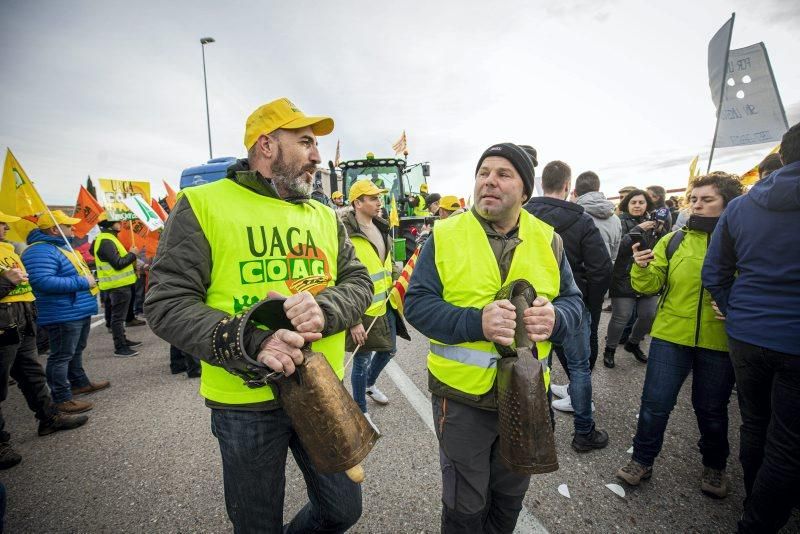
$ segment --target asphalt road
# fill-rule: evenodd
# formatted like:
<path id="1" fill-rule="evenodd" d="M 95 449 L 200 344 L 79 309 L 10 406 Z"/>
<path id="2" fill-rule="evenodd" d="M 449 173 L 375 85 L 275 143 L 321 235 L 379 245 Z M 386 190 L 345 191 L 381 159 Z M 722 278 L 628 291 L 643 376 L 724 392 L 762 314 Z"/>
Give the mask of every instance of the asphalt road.
<path id="1" fill-rule="evenodd" d="M 85 398 L 95 403 L 87 426 L 38 438 L 35 421 L 16 387 L 2 407 L 15 447 L 23 456 L 23 463 L 0 474 L 8 492 L 7 533 L 88 532 L 231 532 L 224 505 L 218 444 L 210 431 L 210 416 L 197 392 L 199 381 L 168 373 L 168 346 L 145 327 L 130 329 L 129 337 L 145 342 L 138 357 L 126 359 L 113 358 L 111 338 L 102 325 L 92 330 L 84 361 L 91 379 L 110 379 L 113 387 Z M 700 458 L 696 445 L 699 436 L 689 397 L 691 376 L 686 382 L 665 436 L 664 449 L 656 463 L 653 478 L 636 489 L 628 487 L 622 499 L 604 485 L 617 482 L 613 473 L 628 460 L 637 415 L 645 367 L 620 349 L 613 371 L 599 365 L 593 376 L 596 424 L 611 434 L 608 448 L 587 454 L 576 454 L 569 446 L 573 430 L 571 416 L 558 413 L 556 435 L 560 467 L 555 473 L 533 477 L 525 502 L 527 512 L 517 531 L 582 532 L 734 532 L 744 493 L 737 454 L 739 417 L 735 393 L 729 407 L 731 451 L 728 471 L 733 491 L 726 500 L 712 500 L 699 492 Z M 416 331 L 411 342 L 401 341 L 398 355 L 377 384 L 392 400 L 386 408 L 370 404 L 370 412 L 384 435 L 365 462 L 364 512 L 353 532 L 439 532 L 440 482 L 436 439 L 425 420 L 430 418 L 425 366 L 426 342 Z M 285 511 L 287 519 L 306 502 L 305 486 L 293 460 L 288 460 Z M 796 511 L 784 532 L 800 532 L 800 515 Z M 554 383 L 563 383 L 563 371 L 555 364 Z M 572 498 L 559 494 L 559 485 L 566 483 Z M 604 313 L 603 330 L 610 315 Z"/>

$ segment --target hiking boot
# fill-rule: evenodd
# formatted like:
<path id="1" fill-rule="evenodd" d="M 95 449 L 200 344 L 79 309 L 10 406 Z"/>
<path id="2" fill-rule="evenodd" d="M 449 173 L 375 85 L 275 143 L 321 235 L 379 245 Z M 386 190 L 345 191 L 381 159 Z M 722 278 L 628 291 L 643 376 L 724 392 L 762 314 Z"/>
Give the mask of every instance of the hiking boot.
<path id="1" fill-rule="evenodd" d="M 132 357 L 138 355 L 138 351 L 134 350 L 126 346 L 119 349 L 115 350 L 114 354 L 118 357 Z"/>
<path id="2" fill-rule="evenodd" d="M 126 338 L 125 341 L 126 346 L 129 347 L 134 347 L 142 345 L 142 343 L 143 342 L 130 340 Z"/>
<path id="3" fill-rule="evenodd" d="M 366 393 L 372 400 L 381 405 L 388 405 L 389 401 L 388 397 L 383 393 L 374 385 L 366 388 Z"/>
<path id="4" fill-rule="evenodd" d="M 608 444 L 609 438 L 607 432 L 602 430 L 593 429 L 591 432 L 584 434 L 575 433 L 571 445 L 576 452 L 589 452 L 593 450 L 605 448 Z"/>
<path id="5" fill-rule="evenodd" d="M 648 359 L 647 355 L 641 350 L 638 343 L 626 342 L 624 345 L 624 350 L 628 351 L 634 355 L 635 359 L 642 363 L 647 363 Z"/>
<path id="6" fill-rule="evenodd" d="M 705 494 L 711 497 L 721 499 L 727 497 L 729 490 L 725 470 L 719 470 L 707 467 L 704 467 L 701 479 L 701 491 Z"/>
<path id="7" fill-rule="evenodd" d="M 78 400 L 73 399 L 64 402 L 55 404 L 56 409 L 60 412 L 68 414 L 76 414 L 86 412 L 93 408 L 93 404 L 89 402 Z"/>
<path id="8" fill-rule="evenodd" d="M 370 414 L 365 412 L 363 415 L 367 420 L 370 425 L 379 437 L 381 434 L 378 428 L 372 420 Z"/>
<path id="9" fill-rule="evenodd" d="M 562 399 L 556 400 L 552 402 L 552 408 L 559 411 L 569 413 L 574 413 L 574 409 L 571 402 L 571 397 L 568 395 Z M 595 408 L 594 402 L 592 400 L 591 407 L 591 411 L 594 412 Z"/>
<path id="10" fill-rule="evenodd" d="M 614 358 L 615 354 L 615 349 L 610 348 L 606 347 L 604 351 L 603 358 L 603 363 L 605 367 L 610 368 L 614 368 L 615 366 Z"/>
<path id="11" fill-rule="evenodd" d="M 110 381 L 106 380 L 94 383 L 96 382 L 91 382 L 85 386 L 71 389 L 72 395 L 77 396 L 93 393 L 110 387 Z"/>
<path id="12" fill-rule="evenodd" d="M 9 442 L 0 443 L 0 470 L 8 469 L 20 463 L 22 458 L 11 446 Z"/>
<path id="13" fill-rule="evenodd" d="M 126 327 L 134 327 L 143 326 L 147 324 L 146 321 L 136 318 L 134 318 L 134 319 L 125 323 Z"/>
<path id="14" fill-rule="evenodd" d="M 71 415 L 62 413 L 58 413 L 46 421 L 40 421 L 38 429 L 38 436 L 45 436 L 58 431 L 74 429 L 83 425 L 88 421 L 88 416 L 84 415 Z"/>
<path id="15" fill-rule="evenodd" d="M 568 389 L 568 385 L 562 385 L 550 384 L 550 390 L 552 391 L 553 395 L 561 399 L 565 398 L 569 396 Z"/>
<path id="16" fill-rule="evenodd" d="M 652 467 L 646 467 L 631 459 L 626 465 L 619 469 L 616 475 L 618 478 L 633 486 L 638 486 L 642 480 L 648 480 L 652 475 Z"/>

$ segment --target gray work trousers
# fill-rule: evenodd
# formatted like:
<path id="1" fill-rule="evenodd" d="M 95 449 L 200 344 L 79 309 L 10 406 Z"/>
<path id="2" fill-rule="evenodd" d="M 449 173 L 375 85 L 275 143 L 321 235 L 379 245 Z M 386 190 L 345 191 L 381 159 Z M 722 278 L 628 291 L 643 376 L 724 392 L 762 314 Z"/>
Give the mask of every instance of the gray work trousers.
<path id="1" fill-rule="evenodd" d="M 433 420 L 439 444 L 440 462 L 442 473 L 442 505 L 441 530 L 442 534 L 457 533 L 510 533 L 514 530 L 531 477 L 514 473 L 504 464 L 499 455 L 498 412 L 474 408 L 453 400 L 432 395 Z"/>
<path id="2" fill-rule="evenodd" d="M 659 296 L 643 296 L 634 298 L 620 297 L 612 297 L 612 316 L 608 325 L 606 347 L 613 349 L 617 347 L 623 331 L 635 308 L 638 316 L 629 336 L 629 342 L 633 344 L 639 344 L 645 336 L 650 332 L 655 315 Z"/>

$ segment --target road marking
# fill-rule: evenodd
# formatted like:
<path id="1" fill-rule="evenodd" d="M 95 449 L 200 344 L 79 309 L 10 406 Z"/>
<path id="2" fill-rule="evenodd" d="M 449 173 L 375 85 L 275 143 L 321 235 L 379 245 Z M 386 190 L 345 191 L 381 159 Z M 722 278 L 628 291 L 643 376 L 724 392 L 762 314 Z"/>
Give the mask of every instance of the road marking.
<path id="1" fill-rule="evenodd" d="M 389 376 L 429 429 L 435 434 L 434 425 L 430 401 L 416 386 L 398 364 L 394 360 L 390 360 L 384 370 Z M 547 530 L 537 518 L 523 505 L 514 532 L 520 534 L 548 534 Z"/>
<path id="2" fill-rule="evenodd" d="M 90 324 L 90 329 L 92 329 L 101 324 L 105 322 L 105 319 L 101 319 L 99 320 L 94 322 Z"/>

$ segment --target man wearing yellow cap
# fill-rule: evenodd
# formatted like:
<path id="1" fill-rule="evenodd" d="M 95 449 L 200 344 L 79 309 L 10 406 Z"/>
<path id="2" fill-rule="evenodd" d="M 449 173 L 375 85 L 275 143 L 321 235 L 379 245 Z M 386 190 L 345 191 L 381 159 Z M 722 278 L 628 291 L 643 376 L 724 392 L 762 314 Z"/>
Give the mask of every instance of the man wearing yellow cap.
<path id="1" fill-rule="evenodd" d="M 86 415 L 61 414 L 54 405 L 48 390 L 45 373 L 38 361 L 35 331 L 36 310 L 34 304 L 35 298 L 23 263 L 10 243 L 3 241 L 9 228 L 7 223 L 19 221 L 19 217 L 8 215 L 0 212 L 0 404 L 7 398 L 9 377 L 14 379 L 39 422 L 38 434 L 42 436 L 61 430 L 71 429 L 83 425 L 88 419 Z M 21 456 L 10 446 L 10 434 L 6 431 L 4 418 L 0 412 L 0 470 L 12 467 L 21 461 Z"/>
<path id="2" fill-rule="evenodd" d="M 341 380 L 344 373 L 345 330 L 360 319 L 372 299 L 372 283 L 365 267 L 358 261 L 344 229 L 334 211 L 309 198 L 315 168 L 321 161 L 316 138 L 333 130 L 332 118 L 306 116 L 285 97 L 256 109 L 247 120 L 244 140 L 249 156 L 229 167 L 226 179 L 184 190 L 164 229 L 150 275 L 150 287 L 145 304 L 149 323 L 155 333 L 180 349 L 202 359 L 201 393 L 211 410 L 212 431 L 220 443 L 227 512 L 236 532 L 282 532 L 286 454 L 290 448 L 305 478 L 310 499 L 283 532 L 343 532 L 356 523 L 361 513 L 361 489 L 343 474 L 318 473 L 271 388 L 264 385 L 263 377 L 270 369 L 290 376 L 303 358 L 301 347 L 312 341 L 312 350 L 323 353 Z M 282 308 L 292 327 L 256 326 L 243 312 L 261 305 L 261 300 L 287 296 Z"/>
<path id="3" fill-rule="evenodd" d="M 464 209 L 462 207 L 458 198 L 452 195 L 447 195 L 441 198 L 437 215 L 438 215 L 440 219 L 445 219 L 455 214 L 463 213 Z"/>
<path id="4" fill-rule="evenodd" d="M 418 216 L 428 216 L 429 214 L 427 207 L 428 189 L 428 183 L 424 183 L 420 185 L 420 192 L 417 194 L 411 193 L 408 198 L 408 204 L 413 208 L 413 215 Z"/>
<path id="5" fill-rule="evenodd" d="M 47 331 L 50 344 L 50 351 L 46 367 L 47 380 L 54 401 L 59 411 L 67 413 L 79 413 L 91 410 L 94 404 L 72 397 L 94 392 L 109 387 L 109 381 L 91 382 L 84 371 L 82 364 L 82 354 L 87 342 L 92 316 L 97 313 L 97 284 L 82 256 L 73 250 L 66 240 L 72 237 L 72 225 L 77 224 L 81 219 L 69 217 L 59 209 L 39 216 L 38 225 L 27 237 L 28 247 L 21 256 L 37 301 L 38 315 L 37 324 Z"/>
<path id="6" fill-rule="evenodd" d="M 366 266 L 374 285 L 372 301 L 362 318 L 349 329 L 346 348 L 351 352 L 360 347 L 354 358 L 351 376 L 353 397 L 369 421 L 375 426 L 367 410 L 366 395 L 379 405 L 387 405 L 390 399 L 375 385 L 379 375 L 396 352 L 396 335 L 410 339 L 404 323 L 394 307 L 387 300 L 393 282 L 400 274 L 392 261 L 388 222 L 380 216 L 382 205 L 381 197 L 388 190 L 379 188 L 372 180 L 358 180 L 351 186 L 348 195 L 353 208 L 343 213 L 341 218 L 355 249 L 358 259 Z"/>

